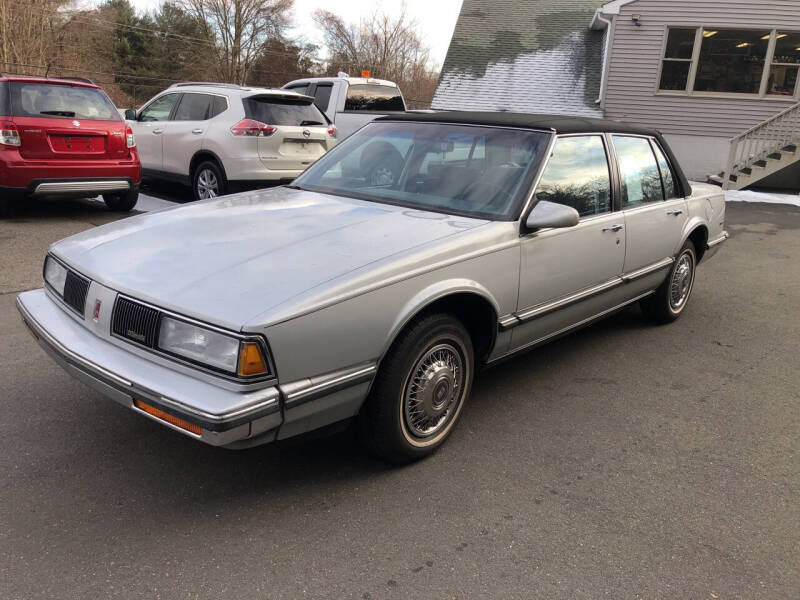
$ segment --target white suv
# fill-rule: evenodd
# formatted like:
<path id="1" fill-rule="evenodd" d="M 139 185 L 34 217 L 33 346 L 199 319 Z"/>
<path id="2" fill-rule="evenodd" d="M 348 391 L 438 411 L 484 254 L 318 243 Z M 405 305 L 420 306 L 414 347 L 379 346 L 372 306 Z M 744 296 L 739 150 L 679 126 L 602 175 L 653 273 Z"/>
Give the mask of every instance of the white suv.
<path id="1" fill-rule="evenodd" d="M 124 113 L 136 136 L 144 178 L 172 180 L 191 185 L 195 199 L 209 198 L 224 194 L 233 188 L 257 185 L 266 181 L 290 181 L 336 144 L 336 128 L 313 103 L 313 98 L 289 91 L 209 83 L 177 83 L 156 96 L 137 111 L 129 110 Z"/>

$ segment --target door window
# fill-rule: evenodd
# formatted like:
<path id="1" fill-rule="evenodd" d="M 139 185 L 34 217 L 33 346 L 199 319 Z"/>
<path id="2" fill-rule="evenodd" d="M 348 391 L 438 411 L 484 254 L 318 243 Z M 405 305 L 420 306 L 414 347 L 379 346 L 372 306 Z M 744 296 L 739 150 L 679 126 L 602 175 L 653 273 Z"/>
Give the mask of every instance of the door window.
<path id="1" fill-rule="evenodd" d="M 314 94 L 314 103 L 320 111 L 327 111 L 329 106 L 332 89 L 332 84 L 317 84 Z"/>
<path id="2" fill-rule="evenodd" d="M 212 103 L 212 96 L 206 94 L 186 93 L 182 97 L 174 115 L 173 120 L 178 121 L 202 121 L 207 119 L 210 107 Z"/>
<path id="3" fill-rule="evenodd" d="M 613 139 L 620 170 L 622 193 L 622 208 L 628 208 L 651 202 L 662 201 L 664 197 L 659 169 L 648 138 L 619 136 L 614 135 Z"/>
<path id="4" fill-rule="evenodd" d="M 309 88 L 309 84 L 303 84 L 301 85 L 293 86 L 286 88 L 289 90 L 296 93 L 301 94 L 307 94 L 308 88 Z"/>
<path id="5" fill-rule="evenodd" d="M 144 109 L 139 116 L 138 120 L 143 122 L 152 121 L 167 121 L 175 103 L 178 98 L 179 94 L 175 93 L 165 95 L 157 99 Z"/>
<path id="6" fill-rule="evenodd" d="M 668 199 L 676 198 L 677 194 L 674 177 L 669 162 L 658 144 L 653 143 L 653 147 L 655 152 L 661 173 L 663 185 L 664 185 L 665 198 Z"/>
<path id="7" fill-rule="evenodd" d="M 559 138 L 556 142 L 549 162 L 537 189 L 536 198 L 574 207 L 582 217 L 605 213 L 611 210 L 610 178 L 606 154 L 601 136 L 576 136 Z"/>
<path id="8" fill-rule="evenodd" d="M 213 96 L 211 109 L 209 115 L 209 119 L 213 118 L 227 110 L 228 106 L 226 99 L 220 96 Z"/>

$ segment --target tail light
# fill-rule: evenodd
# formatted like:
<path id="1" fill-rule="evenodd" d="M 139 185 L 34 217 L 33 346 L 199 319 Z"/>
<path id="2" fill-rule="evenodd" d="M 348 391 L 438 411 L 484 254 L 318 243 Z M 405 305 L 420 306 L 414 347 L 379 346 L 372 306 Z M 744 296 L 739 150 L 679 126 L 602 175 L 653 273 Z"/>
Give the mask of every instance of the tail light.
<path id="1" fill-rule="evenodd" d="M 277 131 L 277 127 L 273 126 L 251 119 L 244 119 L 231 128 L 233 135 L 238 137 L 269 136 Z"/>
<path id="2" fill-rule="evenodd" d="M 331 124 L 327 131 L 328 135 L 336 139 L 338 131 L 337 127 L 333 124 Z"/>
<path id="3" fill-rule="evenodd" d="M 13 146 L 17 147 L 21 146 L 21 141 L 17 127 L 13 122 L 0 122 L 0 145 Z"/>
<path id="4" fill-rule="evenodd" d="M 126 127 L 126 144 L 127 148 L 132 148 L 136 147 L 135 138 L 131 127 Z"/>

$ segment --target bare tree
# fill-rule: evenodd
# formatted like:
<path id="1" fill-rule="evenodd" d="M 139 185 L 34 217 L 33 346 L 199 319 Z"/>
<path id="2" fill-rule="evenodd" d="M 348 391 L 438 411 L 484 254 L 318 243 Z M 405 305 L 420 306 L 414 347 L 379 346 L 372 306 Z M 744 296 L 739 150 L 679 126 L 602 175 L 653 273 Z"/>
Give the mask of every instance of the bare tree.
<path id="1" fill-rule="evenodd" d="M 347 23 L 339 16 L 329 11 L 319 10 L 314 13 L 314 19 L 322 29 L 325 42 L 330 55 L 328 71 L 334 73 L 340 70 L 358 72 L 363 69 L 369 70 L 372 75 L 396 81 L 414 106 L 423 107 L 430 104 L 439 74 L 429 67 L 429 49 L 423 42 L 417 30 L 417 22 L 408 19 L 404 7 L 397 18 L 384 13 L 376 12 L 357 23 Z"/>
<path id="2" fill-rule="evenodd" d="M 289 21 L 289 13 L 293 5 L 293 0 L 181 0 L 181 5 L 201 23 L 205 25 L 216 42 L 216 48 L 209 48 L 209 53 L 215 53 L 218 65 L 218 75 L 223 81 L 242 84 L 247 81 L 249 73 L 255 62 L 271 40 L 277 38 L 282 38 Z"/>
<path id="3" fill-rule="evenodd" d="M 0 63 L 0 69 L 35 73 L 36 69 L 18 65 L 46 65 L 50 58 L 54 33 L 60 24 L 58 9 L 67 3 L 63 0 L 0 0 Z"/>

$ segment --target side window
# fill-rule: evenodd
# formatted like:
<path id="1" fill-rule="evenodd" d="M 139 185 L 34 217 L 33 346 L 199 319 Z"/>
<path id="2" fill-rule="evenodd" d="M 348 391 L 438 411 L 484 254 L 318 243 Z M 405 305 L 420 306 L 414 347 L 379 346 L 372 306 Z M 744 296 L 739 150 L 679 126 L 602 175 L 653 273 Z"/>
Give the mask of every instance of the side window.
<path id="1" fill-rule="evenodd" d="M 405 111 L 405 105 L 399 89 L 391 86 L 376 84 L 355 84 L 349 86 L 344 109 L 346 111 Z"/>
<path id="2" fill-rule="evenodd" d="M 301 94 L 307 94 L 309 86 L 309 84 L 300 84 L 302 85 L 291 86 L 287 88 L 288 90 Z"/>
<path id="3" fill-rule="evenodd" d="M 537 188 L 536 199 L 568 205 L 576 209 L 582 218 L 611 211 L 610 178 L 607 157 L 601 136 L 577 136 L 559 138 L 554 145 L 553 153 Z"/>
<path id="4" fill-rule="evenodd" d="M 653 140 L 653 148 L 654 148 L 661 173 L 664 189 L 666 199 L 677 198 L 677 193 L 673 174 L 669 162 L 662 150 L 657 143 Z"/>
<path id="5" fill-rule="evenodd" d="M 220 96 L 212 96 L 212 101 L 211 110 L 208 117 L 210 119 L 215 117 L 227 110 L 228 106 L 226 99 Z"/>
<path id="6" fill-rule="evenodd" d="M 141 112 L 138 118 L 139 121 L 167 121 L 175 103 L 179 96 L 178 92 L 162 96 L 153 102 Z"/>
<path id="7" fill-rule="evenodd" d="M 647 203 L 660 201 L 664 199 L 659 169 L 649 141 L 645 138 L 614 135 L 613 139 L 620 170 L 622 193 L 622 208 L 629 208 Z"/>
<path id="8" fill-rule="evenodd" d="M 212 101 L 212 96 L 206 94 L 190 93 L 185 93 L 181 99 L 173 118 L 174 121 L 202 121 L 208 118 L 209 109 Z"/>
<path id="9" fill-rule="evenodd" d="M 318 84 L 314 93 L 314 103 L 320 111 L 326 111 L 329 105 L 332 92 L 332 84 Z"/>

